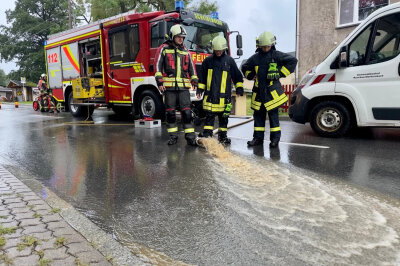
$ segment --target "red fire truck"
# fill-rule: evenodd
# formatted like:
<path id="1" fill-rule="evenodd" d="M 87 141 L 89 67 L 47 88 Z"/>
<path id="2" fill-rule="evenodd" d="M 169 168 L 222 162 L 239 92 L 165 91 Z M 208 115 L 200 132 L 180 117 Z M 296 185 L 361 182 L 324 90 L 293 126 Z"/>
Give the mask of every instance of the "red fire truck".
<path id="1" fill-rule="evenodd" d="M 185 43 L 199 72 L 201 63 L 211 52 L 210 40 L 218 35 L 225 36 L 228 40 L 231 33 L 226 23 L 214 17 L 203 15 L 182 9 L 168 12 L 160 11 L 143 13 L 129 12 L 95 22 L 91 24 L 55 34 L 50 36 L 45 45 L 49 86 L 53 92 L 54 98 L 75 116 L 91 115 L 95 105 L 103 104 L 111 108 L 118 114 L 132 114 L 149 115 L 156 118 L 164 116 L 164 108 L 162 96 L 157 87 L 154 76 L 155 70 L 155 54 L 157 49 L 165 40 L 171 26 L 178 23 L 183 24 L 187 32 Z M 236 44 L 238 50 L 237 55 L 242 55 L 242 37 L 237 31 Z M 195 91 L 191 91 L 192 101 L 198 101 L 195 95 Z"/>

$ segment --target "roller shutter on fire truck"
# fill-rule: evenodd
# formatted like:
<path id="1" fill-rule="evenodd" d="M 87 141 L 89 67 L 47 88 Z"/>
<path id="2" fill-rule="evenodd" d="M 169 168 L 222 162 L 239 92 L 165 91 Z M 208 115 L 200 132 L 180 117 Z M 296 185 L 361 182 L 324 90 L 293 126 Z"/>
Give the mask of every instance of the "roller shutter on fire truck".
<path id="1" fill-rule="evenodd" d="M 62 81 L 61 62 L 60 51 L 60 47 L 58 47 L 47 50 L 47 55 L 48 71 L 49 75 L 48 76 L 49 88 L 61 88 L 62 86 Z"/>
<path id="2" fill-rule="evenodd" d="M 72 43 L 65 45 L 64 44 L 61 48 L 62 60 L 62 68 L 63 78 L 65 79 L 69 79 L 78 78 L 80 75 L 79 52 L 78 54 L 78 43 L 74 42 L 76 43 Z"/>

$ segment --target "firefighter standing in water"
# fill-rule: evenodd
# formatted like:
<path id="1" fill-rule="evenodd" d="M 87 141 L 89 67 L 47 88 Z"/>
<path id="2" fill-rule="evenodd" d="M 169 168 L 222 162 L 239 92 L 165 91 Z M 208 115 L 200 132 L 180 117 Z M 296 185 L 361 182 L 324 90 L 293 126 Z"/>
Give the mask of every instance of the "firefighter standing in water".
<path id="1" fill-rule="evenodd" d="M 155 77 L 159 90 L 165 93 L 166 118 L 168 130 L 170 137 L 167 145 L 173 145 L 177 143 L 178 135 L 178 128 L 176 122 L 176 109 L 179 104 L 186 140 L 189 145 L 196 145 L 195 141 L 196 137 L 192 121 L 191 104 L 189 89 L 193 86 L 196 90 L 198 82 L 198 78 L 190 54 L 185 48 L 183 43 L 186 36 L 186 32 L 182 25 L 177 24 L 171 27 L 168 40 L 158 49 L 156 56 L 156 70 Z"/>
<path id="2" fill-rule="evenodd" d="M 51 92 L 48 88 L 47 83 L 47 75 L 45 74 L 41 74 L 41 77 L 38 84 L 38 87 L 40 91 L 41 101 L 39 102 L 41 106 L 40 107 L 41 111 L 42 109 L 42 108 L 47 111 L 50 107 L 49 113 L 53 113 L 55 109 L 55 105 L 53 101 L 52 100 L 52 96 Z"/>
<path id="3" fill-rule="evenodd" d="M 213 54 L 205 59 L 202 64 L 202 69 L 199 84 L 197 91 L 197 97 L 200 99 L 204 91 L 203 108 L 207 113 L 203 132 L 199 137 L 212 137 L 213 133 L 215 116 L 218 116 L 219 126 L 218 135 L 218 139 L 221 144 L 228 145 L 232 142 L 227 136 L 227 132 L 228 118 L 232 107 L 231 100 L 231 80 L 235 84 L 236 90 L 236 94 L 239 96 L 243 96 L 243 77 L 234 60 L 225 52 L 228 48 L 226 39 L 222 36 L 216 36 L 212 42 Z"/>
<path id="4" fill-rule="evenodd" d="M 258 37 L 258 48 L 256 54 L 249 58 L 242 67 L 242 71 L 247 79 L 251 80 L 255 79 L 252 95 L 251 107 L 254 111 L 254 127 L 253 140 L 247 142 L 248 146 L 252 146 L 263 145 L 265 128 L 266 113 L 268 112 L 270 127 L 270 148 L 274 148 L 278 147 L 281 135 L 281 130 L 279 124 L 279 107 L 288 101 L 288 99 L 283 90 L 279 78 L 287 76 L 294 71 L 297 64 L 297 59 L 290 55 L 276 50 L 275 46 L 276 42 L 276 38 L 272 33 L 265 31 Z"/>

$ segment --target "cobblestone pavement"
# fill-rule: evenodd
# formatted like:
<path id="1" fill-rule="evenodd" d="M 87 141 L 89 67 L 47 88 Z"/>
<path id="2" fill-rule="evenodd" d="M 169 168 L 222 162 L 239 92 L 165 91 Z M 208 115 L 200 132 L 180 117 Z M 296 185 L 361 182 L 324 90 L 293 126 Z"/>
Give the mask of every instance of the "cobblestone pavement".
<path id="1" fill-rule="evenodd" d="M 79 233 L 72 228 L 58 213 L 61 210 L 52 208 L 29 188 L 4 168 L 0 166 L 0 265 L 111 265 L 106 258 L 98 251 Z"/>

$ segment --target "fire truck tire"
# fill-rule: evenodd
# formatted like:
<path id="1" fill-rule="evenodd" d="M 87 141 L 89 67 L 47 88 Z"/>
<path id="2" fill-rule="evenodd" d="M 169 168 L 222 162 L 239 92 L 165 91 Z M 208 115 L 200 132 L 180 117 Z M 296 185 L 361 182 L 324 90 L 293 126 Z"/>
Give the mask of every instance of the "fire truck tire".
<path id="1" fill-rule="evenodd" d="M 116 114 L 116 115 L 121 116 L 125 116 L 129 115 L 132 111 L 132 107 L 130 106 L 113 106 L 112 109 Z"/>
<path id="2" fill-rule="evenodd" d="M 139 98 L 139 105 L 138 107 L 140 116 L 142 117 L 146 115 L 148 115 L 154 118 L 163 119 L 164 119 L 165 115 L 165 108 L 163 102 L 161 98 L 157 93 L 152 90 L 144 90 L 141 94 Z"/>
<path id="3" fill-rule="evenodd" d="M 94 110 L 94 106 L 74 106 L 73 103 L 73 94 L 72 91 L 69 95 L 68 99 L 68 103 L 69 109 L 71 113 L 74 117 L 83 117 L 90 116 L 92 115 Z"/>
<path id="4" fill-rule="evenodd" d="M 339 102 L 333 101 L 325 101 L 318 104 L 312 109 L 311 114 L 310 124 L 315 133 L 323 137 L 337 138 L 344 136 L 351 127 L 352 123 L 350 113 L 346 106 Z"/>

